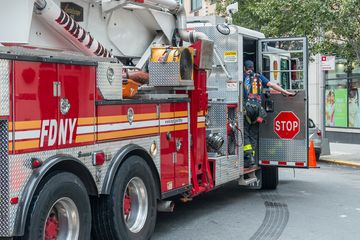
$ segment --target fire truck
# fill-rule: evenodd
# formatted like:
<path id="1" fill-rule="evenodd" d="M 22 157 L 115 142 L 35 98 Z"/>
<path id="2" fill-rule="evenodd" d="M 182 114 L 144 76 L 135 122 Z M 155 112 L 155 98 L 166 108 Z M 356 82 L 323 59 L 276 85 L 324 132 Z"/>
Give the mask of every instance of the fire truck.
<path id="1" fill-rule="evenodd" d="M 189 200 L 232 181 L 237 181 L 241 187 L 255 189 L 276 189 L 278 182 L 278 167 L 308 168 L 307 113 L 307 38 L 268 39 L 261 33 L 226 23 L 219 17 L 187 19 L 183 6 L 175 0 L 12 0 L 2 2 L 0 13 L 0 198 L 0 239 L 149 239 L 154 231 L 157 211 L 172 211 L 174 207 L 173 199 Z M 287 79 L 288 84 L 282 86 L 297 92 L 293 98 L 274 93 L 265 93 L 264 108 L 267 113 L 266 123 L 260 125 L 260 134 L 255 166 L 245 168 L 243 156 L 243 62 L 247 59 L 253 60 L 257 71 L 276 79 L 275 74 Z M 269 67 L 267 59 L 279 55 L 298 60 L 295 67 L 278 68 Z"/>

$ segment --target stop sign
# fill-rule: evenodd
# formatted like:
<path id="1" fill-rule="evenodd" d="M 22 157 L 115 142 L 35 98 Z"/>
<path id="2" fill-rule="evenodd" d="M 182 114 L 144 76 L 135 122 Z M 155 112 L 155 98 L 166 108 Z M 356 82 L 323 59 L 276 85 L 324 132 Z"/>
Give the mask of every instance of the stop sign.
<path id="1" fill-rule="evenodd" d="M 282 112 L 281 112 L 275 117 L 274 122 L 274 132 L 282 139 L 293 139 L 300 131 L 300 121 L 298 117 L 296 116 L 294 112 L 288 111 L 284 111 Z"/>

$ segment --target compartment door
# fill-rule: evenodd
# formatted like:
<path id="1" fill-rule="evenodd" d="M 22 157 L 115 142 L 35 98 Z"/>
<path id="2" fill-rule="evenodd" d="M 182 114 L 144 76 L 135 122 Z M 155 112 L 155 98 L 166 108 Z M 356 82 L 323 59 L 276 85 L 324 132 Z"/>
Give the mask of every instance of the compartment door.
<path id="1" fill-rule="evenodd" d="M 175 188 L 175 164 L 176 160 L 175 143 L 175 132 L 174 117 L 175 119 L 174 104 L 172 103 L 165 103 L 160 105 L 160 149 L 161 159 L 160 165 L 160 169 L 161 189 L 162 193 L 170 191 Z"/>
<path id="2" fill-rule="evenodd" d="M 287 167 L 299 167 L 303 168 L 308 166 L 308 128 L 307 124 L 308 114 L 308 59 L 307 38 L 282 38 L 280 39 L 261 39 L 258 43 L 258 72 L 262 73 L 272 82 L 280 85 L 285 89 L 296 92 L 296 96 L 290 97 L 284 96 L 277 92 L 270 91 L 270 97 L 264 99 L 264 107 L 267 112 L 266 122 L 260 126 L 259 147 L 259 165 L 271 165 Z"/>
<path id="3" fill-rule="evenodd" d="M 174 138 L 175 144 L 176 155 L 175 170 L 175 188 L 183 187 L 189 185 L 189 137 L 188 139 L 189 134 L 188 111 L 188 102 L 183 102 L 181 103 L 174 103 L 175 116 L 174 120 L 175 128 L 175 140 Z"/>
<path id="4" fill-rule="evenodd" d="M 13 122 L 13 136 L 14 148 L 15 154 L 33 151 L 53 150 L 57 148 L 57 136 L 58 102 L 58 98 L 56 93 L 57 73 L 57 65 L 54 63 L 48 63 L 24 61 L 14 61 L 14 93 L 13 97 L 14 101 Z"/>
<path id="5" fill-rule="evenodd" d="M 61 93 L 60 91 L 59 96 L 58 147 L 60 148 L 94 144 L 95 140 L 95 92 L 96 70 L 95 66 L 87 66 L 59 64 L 58 67 L 58 78 L 61 85 Z"/>

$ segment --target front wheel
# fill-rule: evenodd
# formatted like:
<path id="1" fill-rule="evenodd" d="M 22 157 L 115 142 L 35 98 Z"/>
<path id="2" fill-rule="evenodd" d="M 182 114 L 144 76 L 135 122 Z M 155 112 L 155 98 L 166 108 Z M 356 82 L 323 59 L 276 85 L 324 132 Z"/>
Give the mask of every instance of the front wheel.
<path id="1" fill-rule="evenodd" d="M 131 156 L 122 164 L 115 177 L 111 191 L 110 196 L 99 200 L 96 209 L 94 209 L 96 222 L 94 222 L 94 239 L 111 240 L 117 239 L 140 240 L 145 240 L 150 239 L 155 227 L 157 208 L 155 181 L 154 181 L 151 170 L 143 159 L 137 156 Z"/>
<path id="2" fill-rule="evenodd" d="M 46 179 L 43 186 L 40 191 L 38 191 L 33 200 L 31 206 L 31 213 L 27 221 L 27 228 L 23 239 L 35 239 L 50 240 L 59 239 L 63 240 L 72 239 L 90 239 L 91 221 L 91 212 L 90 203 L 86 189 L 79 178 L 73 174 L 64 172 L 52 176 Z"/>

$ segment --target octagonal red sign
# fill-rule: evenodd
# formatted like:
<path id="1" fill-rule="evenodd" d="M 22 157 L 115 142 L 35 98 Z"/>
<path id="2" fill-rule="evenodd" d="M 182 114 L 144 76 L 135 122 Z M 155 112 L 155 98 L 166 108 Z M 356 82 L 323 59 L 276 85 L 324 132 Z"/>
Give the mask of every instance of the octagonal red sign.
<path id="1" fill-rule="evenodd" d="M 283 111 L 278 114 L 274 119 L 274 132 L 282 139 L 293 139 L 300 131 L 300 121 L 299 119 L 294 112 L 288 111 Z"/>

